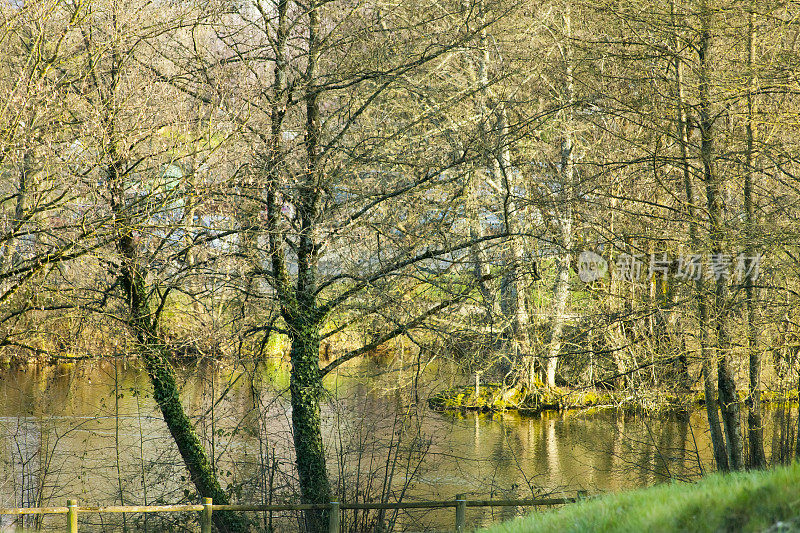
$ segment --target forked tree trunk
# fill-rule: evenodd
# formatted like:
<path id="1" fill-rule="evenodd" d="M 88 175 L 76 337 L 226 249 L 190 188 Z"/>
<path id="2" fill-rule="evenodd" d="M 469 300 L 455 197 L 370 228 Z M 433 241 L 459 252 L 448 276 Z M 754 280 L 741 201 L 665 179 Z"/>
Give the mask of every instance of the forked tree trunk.
<path id="1" fill-rule="evenodd" d="M 725 249 L 724 242 L 726 232 L 722 202 L 723 181 L 716 168 L 715 149 L 714 145 L 716 134 L 715 128 L 716 116 L 712 101 L 711 90 L 711 66 L 713 58 L 712 9 L 706 0 L 702 0 L 700 8 L 700 13 L 702 25 L 698 50 L 699 68 L 699 126 L 701 137 L 700 155 L 703 169 L 703 179 L 706 189 L 706 207 L 709 225 L 709 235 L 712 258 L 723 258 Z M 739 401 L 730 362 L 730 340 L 727 328 L 727 300 L 728 296 L 726 275 L 717 275 L 711 317 L 716 334 L 718 389 L 730 469 L 737 470 L 743 467 L 743 447 L 739 414 Z"/>
<path id="2" fill-rule="evenodd" d="M 712 376 L 711 356 L 708 352 L 709 341 L 707 331 L 708 325 L 707 306 L 703 301 L 698 301 L 699 311 L 699 326 L 701 330 L 701 347 L 702 373 L 706 411 L 715 462 L 719 471 L 726 471 L 730 469 L 728 456 L 719 417 L 719 407 L 716 396 L 716 390 Z M 697 289 L 697 295 L 701 294 L 701 289 Z"/>
<path id="3" fill-rule="evenodd" d="M 528 370 L 532 359 L 529 338 L 529 317 L 525 295 L 527 277 L 521 265 L 523 255 L 522 246 L 518 236 L 517 205 L 515 194 L 516 177 L 511 166 L 507 116 L 503 102 L 491 101 L 488 96 L 490 56 L 488 35 L 485 26 L 485 6 L 483 1 L 478 1 L 479 45 L 477 81 L 479 94 L 477 112 L 481 120 L 484 153 L 483 162 L 490 182 L 497 192 L 504 194 L 504 224 L 509 235 L 504 244 L 504 273 L 500 283 L 499 307 L 506 321 L 504 340 L 511 355 L 512 363 Z M 495 139 L 492 139 L 490 120 L 494 116 Z M 494 308 L 496 298 L 489 297 L 487 304 Z M 489 288 L 484 286 L 481 291 L 486 294 Z M 473 195 L 476 187 L 472 187 Z"/>
<path id="4" fill-rule="evenodd" d="M 323 41 L 320 31 L 320 9 L 323 2 L 313 1 L 308 12 L 308 52 L 305 76 L 306 86 L 304 97 L 305 109 L 305 149 L 308 167 L 300 180 L 300 190 L 297 212 L 300 228 L 296 246 L 297 260 L 297 276 L 294 290 L 289 287 L 285 270 L 279 274 L 286 286 L 278 291 L 292 343 L 291 352 L 292 366 L 290 384 L 293 434 L 297 466 L 303 503 L 324 504 L 330 501 L 330 489 L 321 430 L 320 401 L 323 389 L 322 378 L 319 368 L 319 334 L 322 322 L 317 301 L 317 236 L 315 231 L 320 209 L 320 188 L 319 183 L 320 145 L 322 128 L 320 115 L 319 92 L 316 86 L 318 61 Z M 329 511 L 309 510 L 305 512 L 306 532 L 325 531 Z M 280 212 L 278 205 L 273 205 L 276 218 Z"/>
<path id="5" fill-rule="evenodd" d="M 488 83 L 489 53 L 483 3 L 479 1 L 478 10 L 478 22 L 481 26 L 479 33 L 479 52 L 477 60 L 476 93 L 476 113 L 480 118 L 484 142 L 488 136 L 488 108 L 486 100 L 486 90 Z M 473 270 L 484 304 L 487 324 L 493 324 L 499 310 L 499 302 L 493 293 L 486 278 L 490 273 L 483 251 L 480 244 L 473 244 L 470 248 L 471 259 L 474 266 Z M 478 178 L 478 170 L 472 169 L 468 174 L 465 188 L 466 208 L 469 219 L 471 240 L 483 237 L 484 232 L 479 215 Z"/>

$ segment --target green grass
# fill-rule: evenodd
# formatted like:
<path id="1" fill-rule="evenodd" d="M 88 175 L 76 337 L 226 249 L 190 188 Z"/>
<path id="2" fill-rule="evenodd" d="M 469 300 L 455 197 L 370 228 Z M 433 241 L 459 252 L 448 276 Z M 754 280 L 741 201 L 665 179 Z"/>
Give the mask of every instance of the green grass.
<path id="1" fill-rule="evenodd" d="M 486 532 L 495 533 L 579 532 L 754 532 L 758 531 L 783 532 L 800 532 L 800 462 L 791 466 L 760 472 L 709 475 L 695 484 L 672 483 L 641 490 L 617 493 L 566 506 L 554 512 L 538 513 L 490 528 Z"/>

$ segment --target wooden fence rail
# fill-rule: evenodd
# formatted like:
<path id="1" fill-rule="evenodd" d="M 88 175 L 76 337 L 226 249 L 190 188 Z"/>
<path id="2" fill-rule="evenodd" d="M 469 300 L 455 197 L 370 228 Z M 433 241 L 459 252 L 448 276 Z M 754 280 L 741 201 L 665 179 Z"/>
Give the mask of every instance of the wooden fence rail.
<path id="1" fill-rule="evenodd" d="M 203 504 L 185 505 L 138 506 L 79 506 L 76 499 L 67 500 L 67 507 L 15 508 L 0 508 L 0 515 L 53 514 L 67 514 L 66 531 L 70 533 L 78 533 L 78 513 L 148 513 L 171 512 L 200 512 L 201 533 L 211 533 L 213 511 L 268 512 L 302 510 L 329 510 L 329 533 L 340 533 L 341 510 L 374 510 L 455 508 L 455 531 L 460 533 L 465 531 L 466 507 L 489 507 L 548 506 L 572 503 L 586 497 L 586 493 L 580 490 L 575 497 L 505 500 L 468 500 L 458 494 L 454 500 L 444 501 L 383 503 L 352 503 L 332 502 L 325 504 L 248 505 L 214 505 L 211 498 L 203 498 Z"/>

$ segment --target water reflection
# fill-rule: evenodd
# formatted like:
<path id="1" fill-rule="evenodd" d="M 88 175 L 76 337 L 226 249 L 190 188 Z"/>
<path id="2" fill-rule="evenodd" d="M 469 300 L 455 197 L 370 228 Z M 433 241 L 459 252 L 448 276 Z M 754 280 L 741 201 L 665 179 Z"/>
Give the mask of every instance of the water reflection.
<path id="1" fill-rule="evenodd" d="M 432 412 L 414 397 L 425 398 L 436 388 L 450 385 L 455 379 L 453 369 L 443 366 L 390 372 L 368 365 L 341 371 L 326 383 L 331 396 L 324 409 L 325 435 L 331 477 L 345 500 L 450 499 L 460 493 L 472 498 L 517 498 L 563 491 L 587 490 L 591 493 L 646 486 L 669 479 L 693 479 L 711 463 L 711 453 L 703 413 L 656 419 L 613 411 L 588 411 L 525 417 L 510 413 L 449 415 Z M 198 501 L 149 391 L 148 380 L 136 363 L 106 360 L 73 366 L 68 365 L 27 372 L 6 372 L 0 384 L 0 506 L 62 505 L 69 496 L 89 504 L 151 504 Z M 237 366 L 197 365 L 180 371 L 183 403 L 197 422 L 197 430 L 214 459 L 215 470 L 239 501 L 258 503 L 297 501 L 285 373 Z M 452 524 L 452 510 L 346 516 L 345 524 L 373 524 L 379 518 L 402 529 L 446 528 Z M 767 447 L 779 459 L 782 440 L 789 438 L 792 418 L 768 412 Z M 124 525 L 126 529 L 160 531 L 181 520 L 193 522 L 194 518 L 130 516 Z M 470 509 L 468 515 L 473 526 L 511 517 L 522 509 Z M 297 516 L 290 514 L 257 517 L 265 529 L 297 531 Z M 88 527 L 123 530 L 123 524 L 100 523 L 100 516 L 86 517 Z M 45 518 L 44 525 L 60 528 L 60 517 Z M 419 386 L 416 396 L 406 387 L 411 381 Z M 0 527 L 11 524 L 5 516 Z"/>

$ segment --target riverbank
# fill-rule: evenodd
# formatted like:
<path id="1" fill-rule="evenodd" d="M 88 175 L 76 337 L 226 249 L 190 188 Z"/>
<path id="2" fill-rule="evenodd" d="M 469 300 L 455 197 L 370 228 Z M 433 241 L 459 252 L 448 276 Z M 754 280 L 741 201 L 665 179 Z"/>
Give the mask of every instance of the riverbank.
<path id="1" fill-rule="evenodd" d="M 641 411 L 649 413 L 681 413 L 692 412 L 702 408 L 705 402 L 705 394 L 701 391 L 672 392 L 657 390 L 642 390 L 636 391 L 622 390 L 576 389 L 542 387 L 530 390 L 525 387 L 506 387 L 496 383 L 489 383 L 476 386 L 458 386 L 438 393 L 428 400 L 429 406 L 438 412 L 461 411 L 495 412 L 512 410 L 524 414 L 534 415 L 546 411 L 560 411 L 582 409 L 621 409 Z M 798 402 L 798 390 L 777 392 L 768 391 L 762 394 L 762 403 L 784 402 Z M 746 399 L 742 393 L 741 400 Z"/>
<path id="2" fill-rule="evenodd" d="M 779 467 L 769 471 L 726 474 L 712 474 L 693 484 L 675 483 L 660 485 L 647 489 L 613 494 L 566 506 L 554 512 L 537 513 L 487 529 L 487 533 L 601 532 L 614 533 L 652 531 L 668 533 L 681 531 L 706 532 L 800 532 L 800 509 L 798 505 L 797 488 L 800 484 L 800 463 L 796 462 L 788 467 Z"/>

